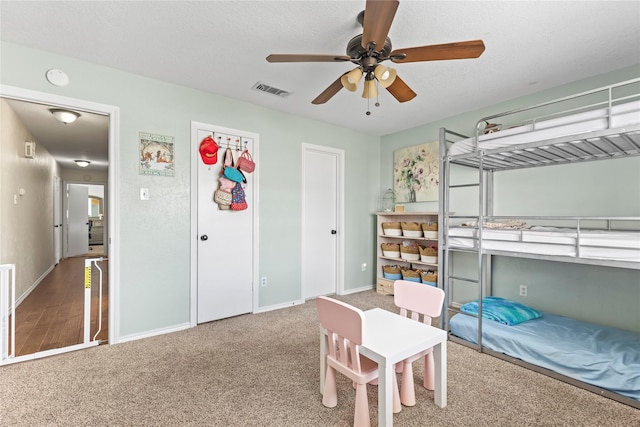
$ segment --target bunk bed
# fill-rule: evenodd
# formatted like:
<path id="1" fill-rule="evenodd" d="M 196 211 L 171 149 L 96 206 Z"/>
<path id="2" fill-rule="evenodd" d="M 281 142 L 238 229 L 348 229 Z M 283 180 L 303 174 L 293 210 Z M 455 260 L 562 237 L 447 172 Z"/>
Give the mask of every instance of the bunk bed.
<path id="1" fill-rule="evenodd" d="M 551 101 L 482 118 L 475 123 L 475 135 L 470 137 L 444 128 L 440 129 L 440 253 L 442 282 L 446 292 L 444 327 L 448 330 L 450 340 L 466 345 L 640 409 L 640 331 L 613 328 L 524 307 L 537 314 L 512 323 L 503 320 L 505 305 L 492 295 L 492 260 L 495 255 L 640 270 L 640 217 L 538 216 L 494 216 L 494 174 L 500 171 L 640 156 L 640 79 L 634 79 Z M 452 191 L 470 187 L 477 192 L 477 212 L 464 216 L 451 213 Z M 473 255 L 475 275 L 469 277 L 453 271 L 453 257 L 458 251 Z M 452 185 L 451 173 L 452 165 L 477 170 L 477 181 Z M 455 302 L 453 288 L 461 284 L 475 286 L 474 299 Z M 508 306 L 522 304 L 507 300 Z"/>

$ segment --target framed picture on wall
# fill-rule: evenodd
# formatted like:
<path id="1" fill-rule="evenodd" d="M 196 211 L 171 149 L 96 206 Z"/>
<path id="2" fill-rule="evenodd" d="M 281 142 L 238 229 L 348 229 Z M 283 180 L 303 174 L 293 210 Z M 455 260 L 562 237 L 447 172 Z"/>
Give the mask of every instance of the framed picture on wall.
<path id="1" fill-rule="evenodd" d="M 436 141 L 415 146 L 399 149 L 394 152 L 394 182 L 395 202 L 400 203 L 438 201 L 439 169 L 439 143 Z"/>
<path id="2" fill-rule="evenodd" d="M 170 136 L 159 135 L 143 132 L 139 132 L 140 152 L 140 174 L 145 175 L 168 176 L 174 177 L 174 137 Z"/>

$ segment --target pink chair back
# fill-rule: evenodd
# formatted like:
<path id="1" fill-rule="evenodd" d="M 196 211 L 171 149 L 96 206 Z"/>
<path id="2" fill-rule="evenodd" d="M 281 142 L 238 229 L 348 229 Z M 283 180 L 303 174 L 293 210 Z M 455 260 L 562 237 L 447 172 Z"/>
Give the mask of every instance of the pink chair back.
<path id="1" fill-rule="evenodd" d="M 321 326 L 328 331 L 328 344 L 329 356 L 341 364 L 355 375 L 361 375 L 362 369 L 359 348 L 363 341 L 365 330 L 365 320 L 364 313 L 358 308 L 337 300 L 319 295 L 316 300 L 318 314 Z"/>
<path id="2" fill-rule="evenodd" d="M 319 295 L 316 300 L 318 315 L 322 327 L 347 339 L 357 345 L 362 344 L 365 331 L 365 320 L 364 313 L 358 308 L 337 300 Z"/>
<path id="3" fill-rule="evenodd" d="M 396 280 L 394 283 L 394 304 L 400 308 L 400 315 L 410 317 L 414 320 L 419 320 L 419 315 L 423 315 L 423 322 L 430 324 L 432 319 L 440 316 L 442 311 L 445 295 L 444 291 L 439 288 L 415 282 L 403 280 Z"/>

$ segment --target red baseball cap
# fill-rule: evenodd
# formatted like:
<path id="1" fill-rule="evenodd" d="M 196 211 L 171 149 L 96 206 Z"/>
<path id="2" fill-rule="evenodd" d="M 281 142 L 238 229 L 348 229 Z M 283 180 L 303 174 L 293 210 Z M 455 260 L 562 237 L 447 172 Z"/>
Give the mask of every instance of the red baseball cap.
<path id="1" fill-rule="evenodd" d="M 217 163 L 218 157 L 217 159 L 218 146 L 214 140 L 211 136 L 207 136 L 207 137 L 203 139 L 200 145 L 199 149 L 203 163 L 208 165 L 212 165 Z"/>

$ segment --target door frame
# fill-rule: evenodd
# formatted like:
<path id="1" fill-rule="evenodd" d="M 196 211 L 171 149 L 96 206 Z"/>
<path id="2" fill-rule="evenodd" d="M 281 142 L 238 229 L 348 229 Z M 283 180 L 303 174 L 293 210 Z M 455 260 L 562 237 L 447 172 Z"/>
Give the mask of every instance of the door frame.
<path id="1" fill-rule="evenodd" d="M 54 229 L 54 253 L 55 265 L 58 265 L 62 257 L 63 249 L 62 215 L 62 200 L 63 188 L 62 179 L 56 174 L 54 177 L 53 205 L 54 213 L 53 217 Z"/>
<path id="2" fill-rule="evenodd" d="M 190 249 L 190 326 L 195 328 L 198 324 L 197 308 L 198 304 L 198 196 L 198 172 L 199 150 L 200 141 L 197 140 L 197 129 L 215 127 L 216 132 L 239 135 L 255 138 L 251 155 L 255 163 L 259 164 L 259 134 L 248 131 L 228 128 L 209 123 L 199 122 L 192 120 L 190 129 L 191 163 L 190 169 L 191 187 Z M 259 183 L 259 165 L 253 171 L 253 199 L 246 202 L 253 207 L 253 220 L 252 253 L 253 263 L 252 268 L 253 272 L 252 279 L 252 314 L 258 311 L 259 303 Z M 218 153 L 218 158 L 221 162 L 224 150 L 220 149 Z"/>
<path id="3" fill-rule="evenodd" d="M 119 107 L 100 103 L 17 87 L 6 85 L 0 85 L 0 97 L 54 106 L 109 116 L 108 138 L 109 156 L 108 185 L 106 183 L 108 194 L 108 203 L 106 207 L 108 229 L 105 238 L 108 243 L 108 250 L 109 264 L 108 268 L 109 276 L 109 305 L 108 314 L 109 329 L 108 338 L 109 344 L 119 343 L 120 331 L 119 296 L 120 274 L 120 247 L 119 240 L 115 237 L 119 236 L 120 222 L 118 211 L 118 200 L 116 196 L 119 192 L 119 184 L 116 178 L 120 175 L 118 166 L 120 139 L 120 111 Z M 81 345 L 62 348 L 18 357 L 7 363 L 11 363 L 35 359 L 88 347 L 92 345 Z"/>
<path id="4" fill-rule="evenodd" d="M 344 209 L 345 203 L 344 194 L 345 154 L 344 150 L 329 147 L 306 143 L 301 143 L 301 149 L 302 153 L 301 160 L 302 164 L 301 169 L 302 173 L 301 178 L 302 185 L 301 204 L 301 230 L 305 229 L 305 221 L 306 215 L 305 208 L 305 175 L 306 153 L 312 151 L 336 156 L 337 160 L 337 175 L 336 180 L 337 194 L 336 207 L 337 237 L 336 258 L 335 262 L 336 268 L 336 294 L 340 295 L 344 294 Z M 303 286 L 304 270 L 303 272 L 304 264 L 302 257 L 307 253 L 305 245 L 304 232 L 301 232 L 301 273 L 300 279 L 302 299 L 305 299 L 305 290 Z"/>

